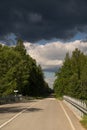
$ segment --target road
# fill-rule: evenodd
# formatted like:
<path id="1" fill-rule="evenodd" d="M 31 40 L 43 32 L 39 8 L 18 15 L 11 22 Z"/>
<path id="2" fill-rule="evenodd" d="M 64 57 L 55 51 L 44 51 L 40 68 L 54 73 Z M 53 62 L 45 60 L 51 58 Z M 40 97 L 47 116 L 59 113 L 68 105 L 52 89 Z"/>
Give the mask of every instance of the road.
<path id="1" fill-rule="evenodd" d="M 4 105 L 0 106 L 0 129 L 3 130 L 84 130 L 79 121 L 69 108 L 65 105 L 63 101 L 59 101 L 53 98 L 48 98 L 41 100 L 37 100 L 32 102 L 12 104 Z"/>

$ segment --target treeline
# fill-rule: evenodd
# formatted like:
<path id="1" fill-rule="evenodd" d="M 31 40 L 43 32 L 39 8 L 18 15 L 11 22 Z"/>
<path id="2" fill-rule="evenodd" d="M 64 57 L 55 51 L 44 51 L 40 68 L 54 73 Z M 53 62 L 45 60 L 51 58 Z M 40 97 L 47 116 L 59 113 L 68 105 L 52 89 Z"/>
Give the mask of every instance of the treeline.
<path id="1" fill-rule="evenodd" d="M 54 90 L 56 94 L 57 97 L 60 96 L 66 95 L 80 99 L 84 99 L 83 100 L 87 99 L 87 55 L 83 54 L 80 50 L 76 49 L 72 52 L 72 55 L 70 56 L 69 57 L 69 53 L 67 53 L 62 66 L 58 71 L 56 74 L 56 79 L 54 83 Z"/>
<path id="2" fill-rule="evenodd" d="M 32 96 L 44 96 L 50 92 L 51 91 L 48 85 L 44 80 L 44 75 L 43 73 L 40 65 L 37 65 L 36 61 L 33 59 L 27 54 L 22 40 L 18 40 L 17 45 L 14 47 L 2 46 L 0 43 L 0 96 L 2 96 L 14 94 L 14 90 L 18 90 L 18 93 L 23 95 Z"/>

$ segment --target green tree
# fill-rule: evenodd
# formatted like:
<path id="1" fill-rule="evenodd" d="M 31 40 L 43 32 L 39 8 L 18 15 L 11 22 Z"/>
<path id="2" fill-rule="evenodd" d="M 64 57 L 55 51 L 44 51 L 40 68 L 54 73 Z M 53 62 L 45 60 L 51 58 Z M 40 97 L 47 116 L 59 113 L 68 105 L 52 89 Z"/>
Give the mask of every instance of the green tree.
<path id="1" fill-rule="evenodd" d="M 72 53 L 72 54 L 71 58 L 68 53 L 67 53 L 62 66 L 57 73 L 56 77 L 57 75 L 57 77 L 54 83 L 54 89 L 56 93 L 56 95 L 65 95 L 63 94 L 67 95 L 82 99 L 86 99 L 87 97 L 86 95 L 87 91 L 87 80 L 86 82 L 87 76 L 87 56 L 82 53 L 81 51 L 76 48 Z"/>
<path id="2" fill-rule="evenodd" d="M 41 66 L 36 63 L 35 59 L 34 59 L 28 55 L 24 46 L 23 41 L 19 39 L 16 46 L 15 47 L 11 47 L 5 46 L 0 45 L 0 96 L 12 94 L 14 93 L 14 89 L 18 89 L 19 93 L 23 94 L 23 95 L 40 96 L 44 95 L 47 91 L 48 93 L 49 88 L 44 79 L 44 75 Z"/>

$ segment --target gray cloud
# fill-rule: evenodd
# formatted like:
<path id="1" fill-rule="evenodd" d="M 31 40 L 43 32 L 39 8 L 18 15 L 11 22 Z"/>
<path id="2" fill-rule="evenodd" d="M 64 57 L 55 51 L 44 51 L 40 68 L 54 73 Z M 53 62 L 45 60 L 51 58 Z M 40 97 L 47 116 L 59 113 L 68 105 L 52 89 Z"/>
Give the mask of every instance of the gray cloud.
<path id="1" fill-rule="evenodd" d="M 87 42 L 79 41 L 81 40 L 77 40 L 72 42 L 67 42 L 65 45 L 64 42 L 58 42 L 60 41 L 47 43 L 44 45 L 34 44 L 26 42 L 24 44 L 28 54 L 35 59 L 36 59 L 37 63 L 41 65 L 43 70 L 46 71 L 51 72 L 55 72 L 57 71 L 59 67 L 61 67 L 62 64 L 64 59 L 67 52 L 69 52 L 70 56 L 72 53 L 73 50 L 74 52 L 75 48 L 81 49 L 80 50 L 85 54 L 87 54 Z"/>
<path id="2" fill-rule="evenodd" d="M 85 0 L 43 0 L 44 1 L 38 0 L 14 0 L 16 1 L 11 0 L 5 1 L 7 0 L 0 0 L 0 28 L 1 36 L 5 35 L 9 33 L 13 33 L 18 34 L 25 40 L 34 41 L 42 39 L 42 38 L 47 39 L 55 38 L 65 39 L 69 39 L 73 37 L 77 32 L 85 32 L 86 34 L 87 26 L 87 14 L 86 16 L 87 8 L 87 1 Z"/>
<path id="3" fill-rule="evenodd" d="M 29 20 L 33 23 L 37 23 L 42 21 L 42 16 L 39 14 L 34 13 L 30 13 L 29 16 Z"/>

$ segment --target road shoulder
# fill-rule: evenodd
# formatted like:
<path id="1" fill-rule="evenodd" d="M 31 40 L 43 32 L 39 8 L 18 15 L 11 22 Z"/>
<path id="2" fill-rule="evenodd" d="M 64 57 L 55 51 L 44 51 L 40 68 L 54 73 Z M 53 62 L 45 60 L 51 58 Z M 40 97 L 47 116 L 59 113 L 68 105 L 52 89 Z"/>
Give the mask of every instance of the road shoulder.
<path id="1" fill-rule="evenodd" d="M 62 105 L 70 119 L 72 123 L 75 128 L 75 130 L 85 130 L 85 128 L 83 128 L 83 127 L 80 122 L 80 121 L 73 112 L 65 103 L 64 101 L 59 101 Z"/>

